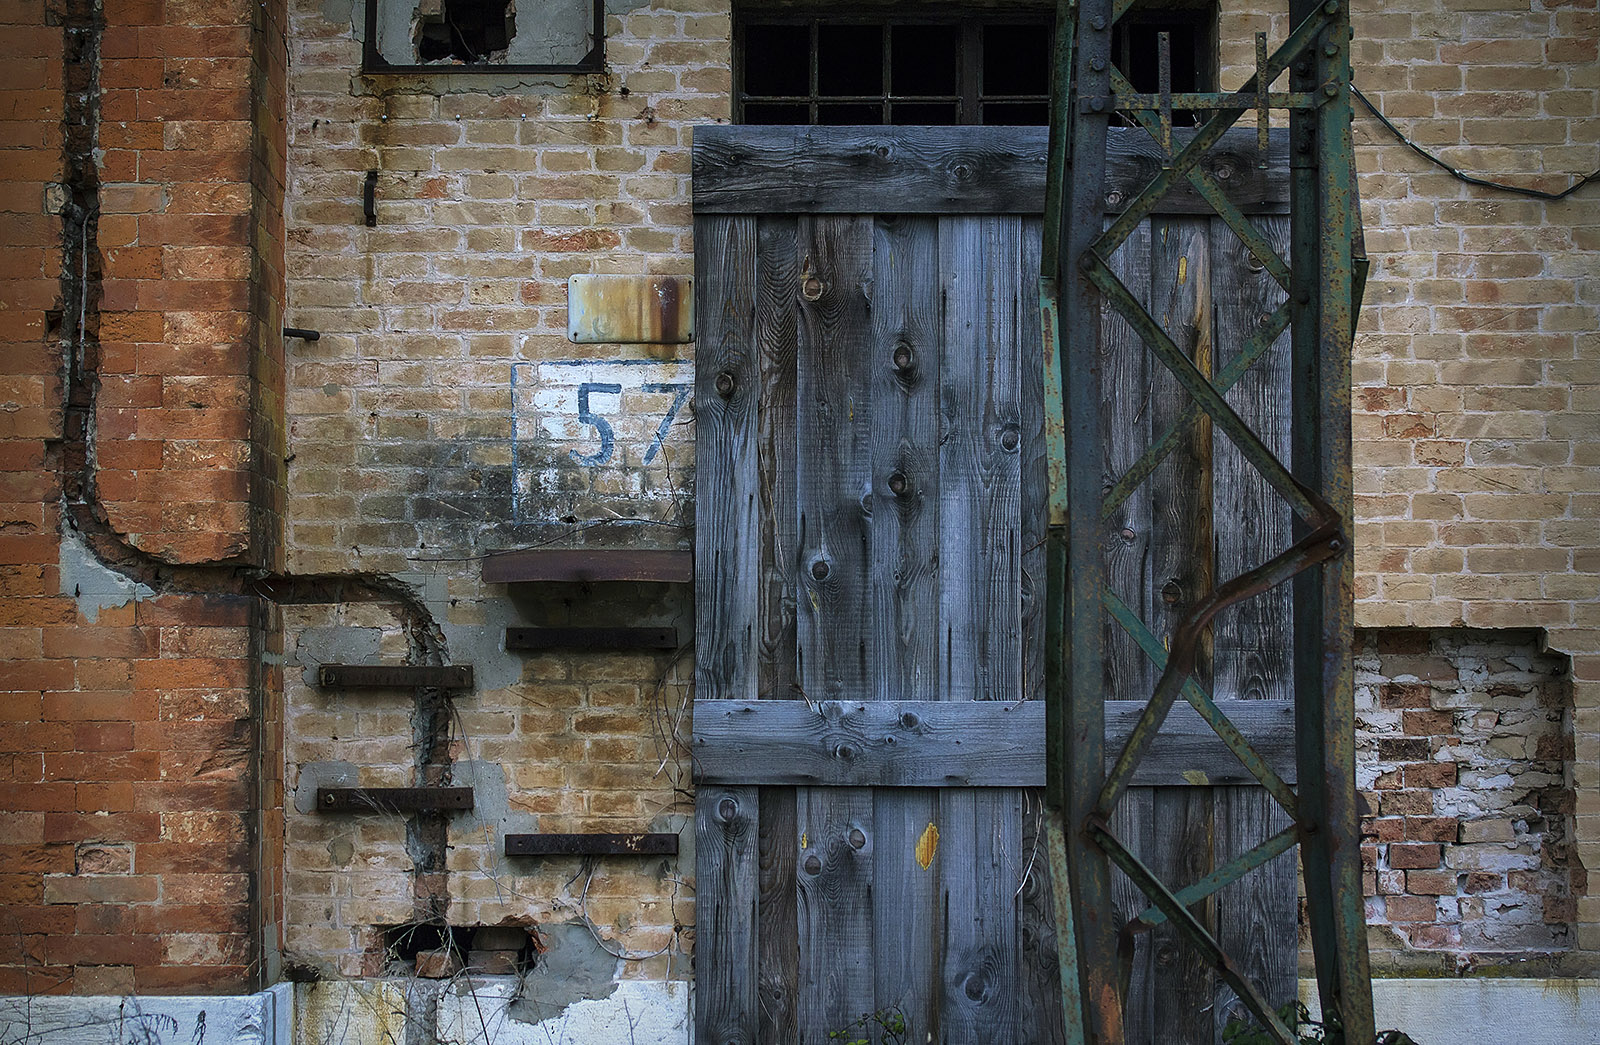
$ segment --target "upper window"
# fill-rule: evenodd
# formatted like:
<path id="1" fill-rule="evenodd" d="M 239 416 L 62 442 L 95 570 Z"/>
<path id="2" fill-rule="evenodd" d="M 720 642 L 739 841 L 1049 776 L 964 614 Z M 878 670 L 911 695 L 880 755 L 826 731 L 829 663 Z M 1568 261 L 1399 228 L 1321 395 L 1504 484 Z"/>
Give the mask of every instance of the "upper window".
<path id="1" fill-rule="evenodd" d="M 604 0 L 546 0 L 518 5 L 517 0 L 366 0 L 363 71 L 370 73 L 399 72 L 441 72 L 584 73 L 604 69 Z"/>
<path id="2" fill-rule="evenodd" d="M 974 11 L 911 17 L 895 12 L 876 17 L 745 12 L 738 26 L 736 120 L 754 124 L 1022 125 L 1047 123 L 1053 38 L 1050 20 L 1034 12 Z"/>

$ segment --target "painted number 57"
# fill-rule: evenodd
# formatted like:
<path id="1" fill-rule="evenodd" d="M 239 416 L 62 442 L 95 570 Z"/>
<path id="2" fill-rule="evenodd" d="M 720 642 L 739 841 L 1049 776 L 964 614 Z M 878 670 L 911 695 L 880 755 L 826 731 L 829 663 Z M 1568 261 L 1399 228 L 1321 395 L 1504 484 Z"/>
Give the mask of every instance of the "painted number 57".
<path id="1" fill-rule="evenodd" d="M 583 454 L 576 450 L 570 451 L 571 459 L 587 467 L 596 467 L 606 464 L 614 454 L 615 433 L 611 423 L 592 409 L 590 398 L 592 393 L 621 394 L 621 385 L 616 383 L 584 382 L 578 387 L 578 421 L 594 428 L 599 438 L 600 446 L 593 454 Z M 672 403 L 658 426 L 643 459 L 644 465 L 649 465 L 660 451 L 673 421 L 692 391 L 692 382 L 653 382 L 642 385 L 644 392 L 674 392 Z"/>

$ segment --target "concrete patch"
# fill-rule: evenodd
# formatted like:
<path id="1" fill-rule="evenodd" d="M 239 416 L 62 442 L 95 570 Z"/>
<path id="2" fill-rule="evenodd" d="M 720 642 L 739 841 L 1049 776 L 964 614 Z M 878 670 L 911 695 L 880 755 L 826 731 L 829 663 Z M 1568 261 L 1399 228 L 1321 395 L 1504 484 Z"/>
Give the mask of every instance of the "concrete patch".
<path id="1" fill-rule="evenodd" d="M 0 1041 L 25 1041 L 32 1045 L 207 1045 L 289 1045 L 293 1039 L 293 1005 L 290 985 L 283 984 L 255 994 L 240 996 L 174 997 L 41 996 L 0 998 Z"/>
<path id="2" fill-rule="evenodd" d="M 1451 1045 L 1455 1043 L 1516 1043 L 1520 1045 L 1600 1045 L 1600 979 L 1506 979 L 1474 978 L 1470 979 L 1374 979 L 1373 992 L 1378 1029 L 1401 1029 L 1421 1045 Z M 1301 980 L 1300 996 L 1315 1018 L 1321 1017 L 1314 980 Z"/>
<path id="3" fill-rule="evenodd" d="M 687 1045 L 690 1040 L 690 986 L 683 982 L 624 981 L 613 985 L 615 989 L 603 998 L 575 1001 L 564 1008 L 552 1010 L 548 1017 L 535 1023 L 522 1022 L 516 1014 L 528 997 L 518 998 L 515 979 L 463 983 L 440 999 L 438 1026 L 441 1040 L 468 1045 L 597 1045 L 601 1043 L 627 1043 L 631 1045 Z"/>
<path id="4" fill-rule="evenodd" d="M 90 623 L 97 622 L 100 609 L 126 606 L 129 602 L 155 597 L 155 590 L 102 565 L 75 531 L 63 528 L 58 556 L 60 593 L 75 598 L 79 610 Z"/>

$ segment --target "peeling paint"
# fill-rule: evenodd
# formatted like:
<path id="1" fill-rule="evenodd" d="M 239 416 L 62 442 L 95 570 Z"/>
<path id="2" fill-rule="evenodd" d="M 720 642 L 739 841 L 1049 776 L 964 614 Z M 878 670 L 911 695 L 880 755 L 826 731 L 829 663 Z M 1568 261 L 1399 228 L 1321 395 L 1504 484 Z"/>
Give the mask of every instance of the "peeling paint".
<path id="1" fill-rule="evenodd" d="M 60 593 L 74 597 L 79 610 L 90 623 L 97 622 L 100 610 L 125 606 L 130 602 L 153 598 L 156 594 L 153 589 L 107 567 L 100 562 L 77 533 L 64 527 L 59 545 L 59 565 Z"/>
<path id="2" fill-rule="evenodd" d="M 939 832 L 935 824 L 930 822 L 918 840 L 915 851 L 917 862 L 926 871 L 930 866 L 936 853 L 939 839 Z"/>

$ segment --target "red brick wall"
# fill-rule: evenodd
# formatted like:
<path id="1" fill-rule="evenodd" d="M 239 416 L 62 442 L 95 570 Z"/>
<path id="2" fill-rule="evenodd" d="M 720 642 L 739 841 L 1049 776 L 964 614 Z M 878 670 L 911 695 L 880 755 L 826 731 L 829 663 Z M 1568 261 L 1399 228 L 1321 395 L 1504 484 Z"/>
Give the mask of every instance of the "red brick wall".
<path id="1" fill-rule="evenodd" d="M 279 908 L 280 713 L 275 612 L 250 592 L 235 565 L 277 564 L 281 465 L 281 295 L 284 50 L 282 3 L 104 0 L 101 25 L 89 0 L 22 1 L 0 5 L 0 180 L 0 298 L 8 306 L 0 334 L 0 887 L 0 993 L 227 992 L 252 989 L 273 971 L 260 943 Z"/>

